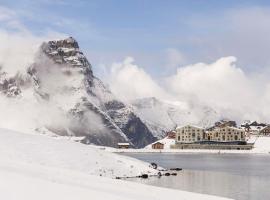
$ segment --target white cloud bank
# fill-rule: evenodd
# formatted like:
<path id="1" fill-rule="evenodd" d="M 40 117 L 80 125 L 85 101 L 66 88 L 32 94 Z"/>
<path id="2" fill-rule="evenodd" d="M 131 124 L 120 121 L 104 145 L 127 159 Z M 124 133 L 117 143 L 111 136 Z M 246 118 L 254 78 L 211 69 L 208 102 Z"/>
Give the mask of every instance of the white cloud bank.
<path id="1" fill-rule="evenodd" d="M 42 42 L 47 40 L 66 37 L 66 35 L 62 33 L 49 31 L 45 31 L 44 34 L 38 36 L 34 34 L 21 22 L 20 17 L 15 11 L 6 7 L 0 6 L 0 65 L 5 71 L 12 75 L 20 71 L 24 71 L 33 61 L 34 56 Z"/>
<path id="2" fill-rule="evenodd" d="M 124 100 L 127 101 L 137 98 L 150 97 L 156 96 L 157 97 L 163 97 L 167 95 L 159 85 L 152 79 L 150 75 L 146 73 L 143 69 L 134 64 L 134 59 L 131 57 L 127 57 L 123 62 L 115 63 L 112 66 L 108 78 L 109 85 L 115 95 Z"/>
<path id="3" fill-rule="evenodd" d="M 240 121 L 247 119 L 265 121 L 270 121 L 270 109 L 268 105 L 270 101 L 270 80 L 267 80 L 267 74 L 246 74 L 241 68 L 237 66 L 235 57 L 224 57 L 219 59 L 213 63 L 208 64 L 204 63 L 199 63 L 178 68 L 175 74 L 167 77 L 161 82 L 156 81 L 140 67 L 134 64 L 134 59 L 129 57 L 120 63 L 114 63 L 111 68 L 111 71 L 107 79 L 112 90 L 115 94 L 124 100 L 130 100 L 138 98 L 154 96 L 162 99 L 184 101 L 194 104 L 199 104 L 206 105 L 213 108 L 226 117 Z"/>

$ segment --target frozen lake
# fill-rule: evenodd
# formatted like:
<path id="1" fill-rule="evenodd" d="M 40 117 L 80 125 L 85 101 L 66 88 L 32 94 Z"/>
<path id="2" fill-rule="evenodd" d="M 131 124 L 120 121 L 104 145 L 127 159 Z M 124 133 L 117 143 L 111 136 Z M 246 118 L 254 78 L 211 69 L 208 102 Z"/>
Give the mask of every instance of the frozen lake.
<path id="1" fill-rule="evenodd" d="M 168 154 L 160 153 L 162 154 L 152 153 L 128 153 L 127 156 L 131 156 L 144 161 L 150 162 L 154 162 L 163 167 L 168 168 L 178 167 L 183 168 L 183 171 L 179 172 L 178 176 L 174 176 L 158 178 L 154 177 L 144 180 L 136 179 L 135 181 L 141 182 L 146 184 L 183 190 L 201 193 L 228 197 L 239 200 L 263 200 L 270 199 L 270 155 L 224 154 Z"/>

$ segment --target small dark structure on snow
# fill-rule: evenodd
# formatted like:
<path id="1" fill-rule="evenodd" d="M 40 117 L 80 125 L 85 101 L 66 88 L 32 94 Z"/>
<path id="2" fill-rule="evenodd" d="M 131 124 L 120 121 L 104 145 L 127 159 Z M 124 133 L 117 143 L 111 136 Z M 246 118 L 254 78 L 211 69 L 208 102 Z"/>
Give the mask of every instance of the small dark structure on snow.
<path id="1" fill-rule="evenodd" d="M 157 142 L 152 144 L 152 149 L 164 149 L 164 144 L 160 142 Z"/>
<path id="2" fill-rule="evenodd" d="M 118 143 L 117 145 L 119 149 L 126 149 L 130 148 L 130 144 L 128 143 Z"/>

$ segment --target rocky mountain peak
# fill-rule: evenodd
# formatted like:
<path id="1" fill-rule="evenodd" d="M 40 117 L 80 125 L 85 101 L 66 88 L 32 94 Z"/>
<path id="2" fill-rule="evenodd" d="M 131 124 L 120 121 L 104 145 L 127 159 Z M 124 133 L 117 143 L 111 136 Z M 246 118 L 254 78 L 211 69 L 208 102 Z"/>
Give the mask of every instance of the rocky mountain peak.
<path id="1" fill-rule="evenodd" d="M 45 42 L 41 45 L 41 50 L 49 57 L 53 59 L 55 63 L 60 64 L 67 64 L 71 67 L 76 68 L 83 70 L 83 72 L 89 74 L 87 75 L 93 76 L 92 68 L 91 65 L 83 53 L 80 49 L 78 43 L 73 37 L 71 37 L 61 40 L 56 40 Z"/>
<path id="2" fill-rule="evenodd" d="M 32 114 L 26 113 L 25 117 L 30 119 L 28 124 L 22 127 L 17 127 L 19 130 L 23 128 L 35 132 L 39 132 L 64 136 L 71 136 L 80 137 L 81 143 L 111 146 L 117 146 L 117 142 L 128 142 L 135 147 L 143 147 L 156 140 L 151 132 L 138 116 L 134 113 L 132 108 L 128 106 L 117 98 L 113 94 L 106 85 L 93 74 L 91 65 L 79 47 L 78 43 L 74 38 L 70 37 L 65 39 L 48 41 L 42 44 L 32 63 L 23 74 L 10 77 L 5 74 L 0 67 L 0 95 L 4 95 L 8 97 L 14 97 L 18 106 L 27 105 Z"/>

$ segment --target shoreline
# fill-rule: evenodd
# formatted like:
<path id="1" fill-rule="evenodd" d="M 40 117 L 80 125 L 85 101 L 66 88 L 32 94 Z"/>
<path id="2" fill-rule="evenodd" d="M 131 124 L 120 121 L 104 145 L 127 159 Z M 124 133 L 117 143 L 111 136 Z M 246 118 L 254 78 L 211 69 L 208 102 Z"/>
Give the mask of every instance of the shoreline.
<path id="1" fill-rule="evenodd" d="M 188 154 L 239 154 L 260 155 L 270 155 L 270 137 L 260 136 L 262 137 L 256 137 L 254 136 L 249 139 L 249 142 L 254 142 L 254 148 L 250 150 L 231 150 L 227 149 L 221 150 L 223 149 L 170 149 L 170 146 L 174 144 L 174 140 L 165 138 L 159 141 L 164 144 L 164 149 L 152 149 L 150 144 L 146 148 L 138 149 L 120 149 L 109 147 L 99 147 L 100 149 L 114 153 L 161 153 Z"/>
<path id="2" fill-rule="evenodd" d="M 154 153 L 158 154 L 162 153 L 188 154 L 243 154 L 262 155 L 270 155 L 270 152 L 268 151 L 257 151 L 253 149 L 254 150 L 203 150 L 185 149 L 162 149 L 158 150 L 152 149 L 116 149 L 103 147 L 102 149 L 109 152 L 116 153 Z"/>

